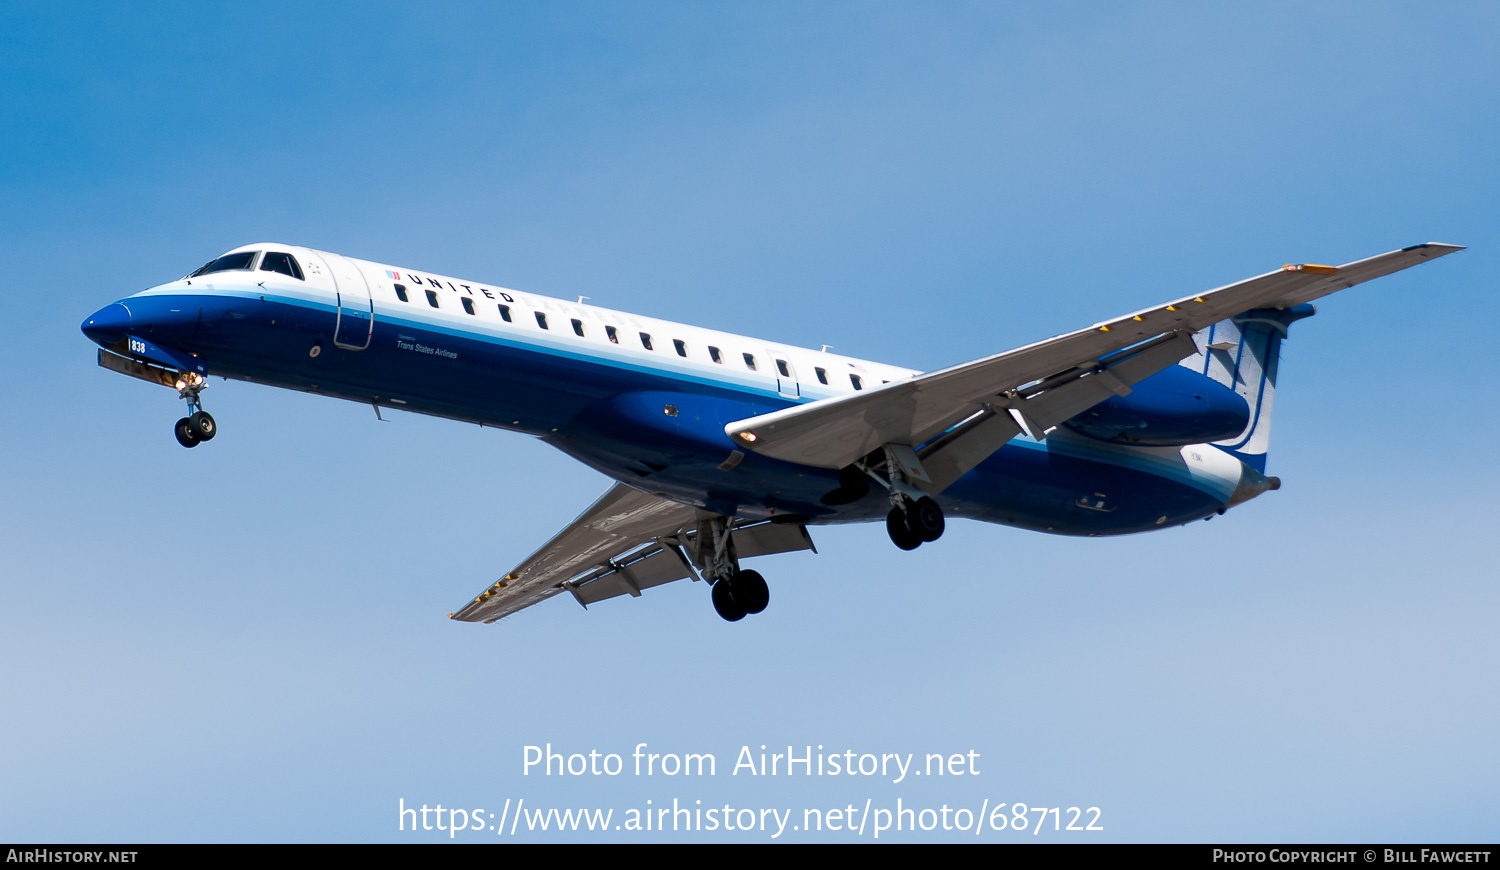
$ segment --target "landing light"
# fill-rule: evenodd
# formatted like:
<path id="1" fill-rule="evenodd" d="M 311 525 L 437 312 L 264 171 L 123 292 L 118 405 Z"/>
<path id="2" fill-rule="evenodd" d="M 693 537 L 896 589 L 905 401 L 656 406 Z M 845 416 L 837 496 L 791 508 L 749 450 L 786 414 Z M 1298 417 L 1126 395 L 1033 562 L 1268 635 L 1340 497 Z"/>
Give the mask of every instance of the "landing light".
<path id="1" fill-rule="evenodd" d="M 757 440 L 757 436 L 752 432 L 747 431 L 740 433 L 739 437 L 747 443 L 752 443 Z"/>

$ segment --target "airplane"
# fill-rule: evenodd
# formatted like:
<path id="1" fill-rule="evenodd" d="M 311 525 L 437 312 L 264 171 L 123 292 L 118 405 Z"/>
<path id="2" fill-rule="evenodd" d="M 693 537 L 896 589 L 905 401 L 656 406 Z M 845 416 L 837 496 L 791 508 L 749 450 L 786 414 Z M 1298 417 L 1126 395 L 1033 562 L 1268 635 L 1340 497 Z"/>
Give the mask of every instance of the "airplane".
<path id="1" fill-rule="evenodd" d="M 809 526 L 884 521 L 893 545 L 906 551 L 937 540 L 952 516 L 1064 535 L 1099 536 L 1144 532 L 1213 517 L 1281 485 L 1265 472 L 1280 346 L 1292 324 L 1313 315 L 1317 298 L 1463 249 L 1429 242 L 1337 266 L 1299 263 L 988 357 L 926 373 L 677 323 L 287 244 L 261 243 L 234 248 L 185 276 L 104 306 L 81 324 L 106 369 L 174 389 L 187 406 L 173 433 L 189 449 L 214 438 L 219 429 L 201 401 L 210 376 L 309 392 L 372 405 L 447 418 L 534 435 L 617 482 L 570 525 L 448 617 L 489 624 L 566 591 L 584 606 L 683 579 L 706 582 L 717 615 L 732 622 L 766 610 L 770 586 L 743 559 L 814 548 Z"/>

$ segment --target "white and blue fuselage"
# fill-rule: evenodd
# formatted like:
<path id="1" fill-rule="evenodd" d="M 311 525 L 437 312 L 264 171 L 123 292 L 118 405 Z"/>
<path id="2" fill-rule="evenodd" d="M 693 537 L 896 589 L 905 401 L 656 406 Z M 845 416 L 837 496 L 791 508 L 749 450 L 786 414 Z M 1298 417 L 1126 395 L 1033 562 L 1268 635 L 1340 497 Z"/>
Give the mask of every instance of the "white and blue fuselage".
<path id="1" fill-rule="evenodd" d="M 118 355 L 221 376 L 533 434 L 621 483 L 717 514 L 742 518 L 795 517 L 809 523 L 861 522 L 885 518 L 890 505 L 878 491 L 844 504 L 828 495 L 841 488 L 840 472 L 739 451 L 724 430 L 727 424 L 804 403 L 878 387 L 918 375 L 911 370 L 292 246 L 259 243 L 234 250 L 193 275 L 140 292 L 99 310 L 82 325 L 89 338 Z M 1143 531 L 1208 517 L 1265 489 L 1267 479 L 1212 441 L 1230 440 L 1251 425 L 1245 401 L 1201 372 L 1177 365 L 1141 384 L 1134 398 L 1055 429 L 1043 441 L 1018 436 L 940 493 L 946 514 L 1061 534 L 1108 535 Z M 1177 435 L 1154 442 L 1129 433 L 1173 428 Z"/>

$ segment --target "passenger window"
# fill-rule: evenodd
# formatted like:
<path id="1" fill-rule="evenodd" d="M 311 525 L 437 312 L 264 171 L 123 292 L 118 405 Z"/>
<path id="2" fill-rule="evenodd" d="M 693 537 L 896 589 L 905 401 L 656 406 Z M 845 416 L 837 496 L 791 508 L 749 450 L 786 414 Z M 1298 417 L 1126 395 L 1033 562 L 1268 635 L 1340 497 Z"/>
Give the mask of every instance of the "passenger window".
<path id="1" fill-rule="evenodd" d="M 687 357 L 687 349 L 685 343 L 681 340 L 674 339 L 673 342 L 677 354 L 681 357 Z"/>
<path id="2" fill-rule="evenodd" d="M 500 315 L 505 322 L 512 322 L 512 317 L 510 307 L 504 304 L 500 304 L 498 307 Z"/>
<path id="3" fill-rule="evenodd" d="M 791 374 L 787 363 L 784 360 L 778 359 L 776 361 L 778 370 L 782 377 L 790 378 Z"/>
<path id="4" fill-rule="evenodd" d="M 397 283 L 393 285 L 398 299 L 403 302 L 410 302 L 407 293 L 407 288 L 401 284 Z"/>
<path id="5" fill-rule="evenodd" d="M 815 368 L 815 373 L 819 382 L 825 385 L 828 385 L 827 375 L 825 369 L 818 367 Z"/>
<path id="6" fill-rule="evenodd" d="M 466 297 L 461 297 L 461 304 L 467 314 L 471 315 L 475 315 L 476 311 L 472 300 Z"/>
<path id="7" fill-rule="evenodd" d="M 584 327 L 582 321 L 578 319 L 571 319 L 573 330 L 577 336 L 584 337 L 585 335 Z"/>
<path id="8" fill-rule="evenodd" d="M 539 327 L 545 330 L 549 328 L 545 313 L 538 311 L 539 312 L 534 312 L 535 318 Z"/>
<path id="9" fill-rule="evenodd" d="M 281 252 L 267 252 L 262 260 L 260 270 L 281 273 L 300 280 L 305 280 L 297 260 L 289 254 Z"/>
<path id="10" fill-rule="evenodd" d="M 719 364 L 723 363 L 722 355 L 720 349 L 709 345 L 708 350 L 712 361 Z"/>
<path id="11" fill-rule="evenodd" d="M 432 290 L 429 289 L 425 291 L 429 305 L 434 308 L 440 308 L 437 294 Z"/>
<path id="12" fill-rule="evenodd" d="M 755 359 L 753 355 L 749 353 L 743 353 L 743 358 L 745 363 L 750 370 L 757 370 L 757 367 Z"/>
<path id="13" fill-rule="evenodd" d="M 851 374 L 850 377 L 851 384 L 856 391 L 863 389 L 862 379 L 859 375 Z"/>
<path id="14" fill-rule="evenodd" d="M 648 333 L 643 332 L 639 333 L 643 347 L 648 350 L 654 350 L 651 337 Z"/>
<path id="15" fill-rule="evenodd" d="M 606 333 L 609 341 L 618 345 L 619 342 L 617 329 L 613 326 L 606 325 Z"/>

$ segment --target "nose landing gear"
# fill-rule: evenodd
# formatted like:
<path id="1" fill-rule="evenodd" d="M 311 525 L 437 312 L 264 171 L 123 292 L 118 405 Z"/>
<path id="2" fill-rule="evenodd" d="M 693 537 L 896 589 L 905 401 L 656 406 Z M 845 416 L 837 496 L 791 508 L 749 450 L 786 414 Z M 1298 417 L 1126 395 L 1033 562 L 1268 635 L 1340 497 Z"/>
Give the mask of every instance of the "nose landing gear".
<path id="1" fill-rule="evenodd" d="M 201 442 L 211 440 L 217 433 L 216 422 L 210 414 L 203 410 L 199 396 L 200 392 L 208 386 L 206 379 L 203 375 L 195 373 L 185 373 L 175 384 L 180 396 L 186 401 L 189 414 L 174 425 L 174 435 L 181 445 L 188 448 L 194 447 Z"/>

